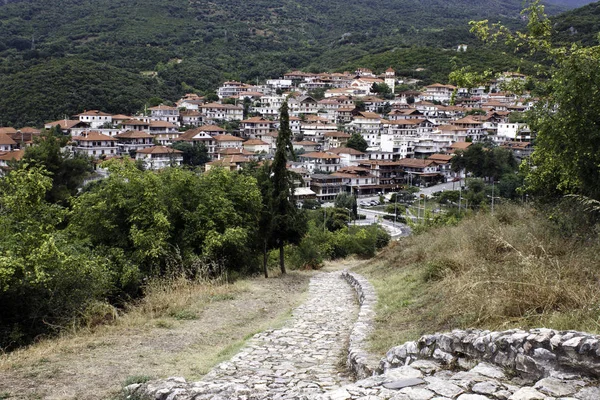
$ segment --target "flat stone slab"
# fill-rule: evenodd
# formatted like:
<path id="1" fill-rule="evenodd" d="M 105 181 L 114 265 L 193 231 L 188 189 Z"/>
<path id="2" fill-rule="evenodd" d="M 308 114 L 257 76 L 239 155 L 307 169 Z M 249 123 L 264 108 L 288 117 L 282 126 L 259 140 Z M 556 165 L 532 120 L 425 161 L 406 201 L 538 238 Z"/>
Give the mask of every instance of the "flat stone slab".
<path id="1" fill-rule="evenodd" d="M 410 379 L 405 379 L 389 382 L 383 384 L 383 388 L 384 387 L 391 390 L 396 390 L 401 389 L 406 387 L 410 387 L 419 385 L 427 383 L 422 379 L 418 378 L 408 378 Z"/>

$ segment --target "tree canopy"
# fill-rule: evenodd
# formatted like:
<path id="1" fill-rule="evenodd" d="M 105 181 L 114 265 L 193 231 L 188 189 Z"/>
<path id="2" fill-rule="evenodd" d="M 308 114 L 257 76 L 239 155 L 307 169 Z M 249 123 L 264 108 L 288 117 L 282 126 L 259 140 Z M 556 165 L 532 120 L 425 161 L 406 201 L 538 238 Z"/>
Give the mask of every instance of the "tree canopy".
<path id="1" fill-rule="evenodd" d="M 544 7 L 537 0 L 522 12 L 528 17 L 527 31 L 514 33 L 501 24 L 488 25 L 488 21 L 474 22 L 472 30 L 484 41 L 495 43 L 502 41 L 518 50 L 545 59 L 551 66 L 549 70 L 539 69 L 535 84 L 540 100 L 528 117 L 531 127 L 537 134 L 534 152 L 531 157 L 522 167 L 526 175 L 525 182 L 527 191 L 540 197 L 553 198 L 559 195 L 572 194 L 587 196 L 596 200 L 600 199 L 600 98 L 596 95 L 600 89 L 600 46 L 585 47 L 575 44 L 568 46 L 555 46 L 551 40 L 553 33 L 552 23 L 544 12 Z"/>
<path id="2" fill-rule="evenodd" d="M 368 147 L 368 143 L 367 142 L 360 133 L 354 132 L 348 140 L 347 144 L 345 145 L 349 148 L 351 148 L 365 153 Z"/>

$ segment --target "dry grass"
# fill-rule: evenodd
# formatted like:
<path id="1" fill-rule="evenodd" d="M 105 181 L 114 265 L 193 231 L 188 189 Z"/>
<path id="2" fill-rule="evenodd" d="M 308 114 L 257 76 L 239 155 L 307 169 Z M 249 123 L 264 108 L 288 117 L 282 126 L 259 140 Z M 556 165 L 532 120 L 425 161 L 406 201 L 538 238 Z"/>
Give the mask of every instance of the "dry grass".
<path id="1" fill-rule="evenodd" d="M 516 206 L 505 206 L 494 215 L 480 214 L 463 221 L 459 226 L 438 229 L 402 241 L 359 270 L 370 278 L 378 290 L 380 301 L 376 332 L 372 340 L 373 350 L 382 353 L 392 346 L 425 333 L 460 328 L 474 327 L 492 329 L 525 328 L 541 326 L 558 329 L 573 329 L 595 332 L 600 332 L 600 245 L 597 238 L 584 240 L 564 236 L 560 229 L 544 215 L 531 208 Z"/>
<path id="2" fill-rule="evenodd" d="M 291 310 L 303 300 L 310 273 L 291 273 L 287 276 L 264 279 L 248 279 L 231 284 L 217 285 L 206 282 L 191 282 L 179 279 L 168 282 L 154 282 L 149 285 L 146 297 L 110 324 L 90 327 L 7 354 L 0 355 L 0 394 L 8 393 L 14 399 L 101 399 L 114 398 L 124 383 L 130 380 L 180 376 L 196 381 L 218 362 L 229 358 L 254 334 L 267 328 L 280 326 L 289 316 Z"/>

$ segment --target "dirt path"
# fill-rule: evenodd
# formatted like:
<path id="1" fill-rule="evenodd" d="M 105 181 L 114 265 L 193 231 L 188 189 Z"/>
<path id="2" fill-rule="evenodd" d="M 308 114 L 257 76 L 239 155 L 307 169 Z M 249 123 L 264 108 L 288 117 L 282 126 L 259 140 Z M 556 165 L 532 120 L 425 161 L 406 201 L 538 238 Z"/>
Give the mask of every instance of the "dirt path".
<path id="1" fill-rule="evenodd" d="M 339 271 L 320 273 L 311 278 L 307 300 L 293 311 L 293 316 L 282 328 L 265 330 L 254 337 L 242 350 L 229 360 L 218 365 L 200 381 L 188 384 L 177 380 L 150 382 L 146 387 L 137 389 L 145 392 L 147 398 L 158 398 L 158 392 L 164 397 L 169 393 L 179 399 L 241 399 L 245 398 L 260 399 L 303 399 L 335 389 L 350 382 L 338 367 L 347 349 L 347 343 L 358 312 L 358 306 L 354 290 L 344 279 Z"/>
<path id="2" fill-rule="evenodd" d="M 284 278 L 258 279 L 250 280 L 242 291 L 224 297 L 204 306 L 197 320 L 179 320 L 175 318 L 164 318 L 139 327 L 126 328 L 117 326 L 107 328 L 93 334 L 83 334 L 57 340 L 54 350 L 51 343 L 45 343 L 22 352 L 18 355 L 0 357 L 0 399 L 106 399 L 115 398 L 125 382 L 131 383 L 141 379 L 158 378 L 176 375 L 185 377 L 189 380 L 197 380 L 209 371 L 211 367 L 235 354 L 249 337 L 270 327 L 278 327 L 290 314 L 291 310 L 303 301 L 311 273 L 293 273 Z"/>

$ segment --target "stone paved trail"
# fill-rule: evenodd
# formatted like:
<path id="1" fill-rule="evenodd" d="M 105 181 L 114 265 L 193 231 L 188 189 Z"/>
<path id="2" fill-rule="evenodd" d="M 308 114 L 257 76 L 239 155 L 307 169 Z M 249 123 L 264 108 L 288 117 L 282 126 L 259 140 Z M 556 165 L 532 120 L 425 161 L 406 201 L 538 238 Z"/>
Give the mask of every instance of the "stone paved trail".
<path id="1" fill-rule="evenodd" d="M 183 379 L 177 378 L 147 385 L 145 392 L 155 398 L 186 399 L 308 399 L 350 383 L 337 367 L 343 359 L 349 335 L 355 321 L 358 307 L 353 289 L 342 277 L 340 272 L 318 274 L 311 281 L 307 300 L 293 312 L 291 320 L 281 329 L 268 330 L 254 336 L 247 346 L 229 361 L 220 364 L 198 382 L 186 383 Z"/>

